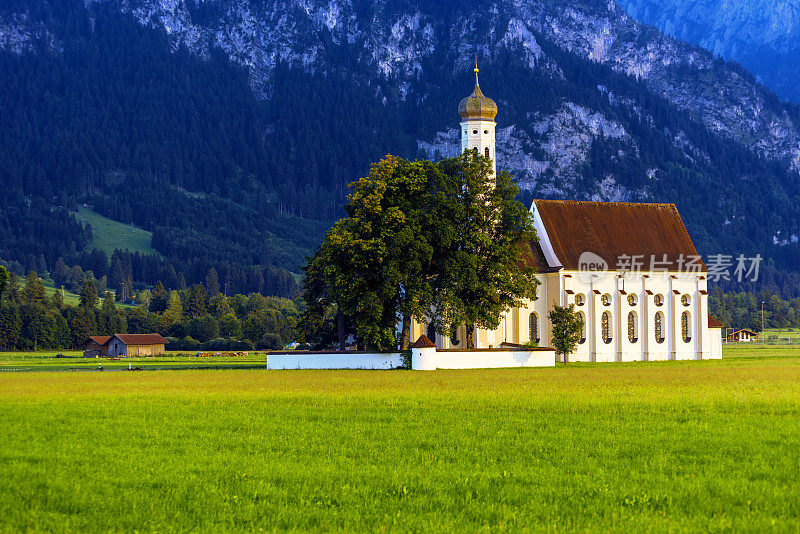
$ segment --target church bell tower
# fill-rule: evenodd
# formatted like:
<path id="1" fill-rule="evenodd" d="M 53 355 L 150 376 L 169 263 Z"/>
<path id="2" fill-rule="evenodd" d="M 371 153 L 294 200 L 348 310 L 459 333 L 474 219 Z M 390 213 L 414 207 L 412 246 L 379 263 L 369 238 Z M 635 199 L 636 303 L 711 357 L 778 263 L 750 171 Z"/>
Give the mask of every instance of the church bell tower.
<path id="1" fill-rule="evenodd" d="M 460 101 L 458 110 L 461 117 L 461 142 L 462 152 L 469 149 L 476 149 L 478 153 L 491 160 L 493 173 L 496 177 L 495 134 L 495 128 L 496 124 L 494 120 L 497 114 L 497 105 L 493 100 L 483 95 L 479 85 L 477 59 L 474 71 L 476 79 L 473 93 Z"/>

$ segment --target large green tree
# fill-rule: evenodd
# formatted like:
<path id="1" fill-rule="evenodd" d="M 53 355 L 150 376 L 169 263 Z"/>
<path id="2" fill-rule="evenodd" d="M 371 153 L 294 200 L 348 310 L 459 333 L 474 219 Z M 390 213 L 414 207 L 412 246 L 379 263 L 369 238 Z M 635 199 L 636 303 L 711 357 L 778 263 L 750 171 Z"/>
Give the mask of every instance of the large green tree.
<path id="1" fill-rule="evenodd" d="M 490 161 L 472 151 L 437 163 L 424 161 L 410 162 L 389 156 L 373 166 L 369 175 L 354 183 L 346 208 L 347 216 L 331 228 L 321 246 L 307 264 L 304 284 L 305 322 L 311 328 L 324 326 L 332 306 L 336 308 L 340 349 L 343 345 L 345 317 L 354 323 L 356 340 L 366 348 L 386 350 L 398 347 L 395 331 L 398 320 L 402 320 L 401 346 L 408 346 L 411 317 L 436 317 L 437 330 L 444 332 L 463 324 L 495 329 L 504 311 L 535 295 L 537 282 L 533 269 L 523 261 L 524 250 L 536 236 L 528 210 L 516 200 L 518 190 L 507 172 L 493 177 Z"/>
<path id="2" fill-rule="evenodd" d="M 322 326 L 329 308 L 335 306 L 339 345 L 343 349 L 345 316 L 355 324 L 355 335 L 360 344 L 372 349 L 390 349 L 398 346 L 395 334 L 398 317 L 402 318 L 402 345 L 407 347 L 412 316 L 425 314 L 432 301 L 431 268 L 433 250 L 428 241 L 433 221 L 428 210 L 429 185 L 436 170 L 432 162 L 409 162 L 390 155 L 372 166 L 369 175 L 352 184 L 353 191 L 346 206 L 347 217 L 339 221 L 331 228 L 321 246 L 306 266 L 305 295 L 307 324 Z"/>
<path id="3" fill-rule="evenodd" d="M 516 198 L 519 191 L 510 174 L 504 171 L 493 177 L 490 160 L 471 150 L 459 156 L 438 161 L 430 204 L 437 230 L 430 236 L 436 257 L 435 278 L 434 322 L 437 330 L 449 334 L 460 324 L 467 324 L 467 343 L 470 348 L 474 346 L 473 332 L 475 327 L 496 329 L 503 311 L 522 305 L 524 299 L 534 299 L 539 282 L 535 276 L 535 268 L 524 261 L 524 257 L 536 235 L 529 211 Z"/>

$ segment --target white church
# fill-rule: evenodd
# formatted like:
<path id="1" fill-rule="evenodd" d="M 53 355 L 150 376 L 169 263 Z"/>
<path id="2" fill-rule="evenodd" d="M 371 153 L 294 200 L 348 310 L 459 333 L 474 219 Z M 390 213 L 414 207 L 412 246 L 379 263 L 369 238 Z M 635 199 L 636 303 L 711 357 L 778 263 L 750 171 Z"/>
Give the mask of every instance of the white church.
<path id="1" fill-rule="evenodd" d="M 506 312 L 496 330 L 475 329 L 474 348 L 499 348 L 503 344 L 524 344 L 534 340 L 540 347 L 549 346 L 551 331 L 548 315 L 553 306 L 574 304 L 585 325 L 576 352 L 569 356 L 570 361 L 596 362 L 717 359 L 722 357 L 721 324 L 708 315 L 707 269 L 696 250 L 675 205 L 667 204 L 534 200 L 530 208 L 539 240 L 531 244 L 527 262 L 536 267 L 541 284 L 537 298 Z M 462 150 L 474 150 L 495 162 L 496 103 L 480 91 L 477 66 L 474 92 L 459 103 Z M 452 337 L 438 336 L 424 319 L 412 321 L 411 340 L 426 334 L 438 349 L 466 349 L 466 326 L 462 325 Z"/>

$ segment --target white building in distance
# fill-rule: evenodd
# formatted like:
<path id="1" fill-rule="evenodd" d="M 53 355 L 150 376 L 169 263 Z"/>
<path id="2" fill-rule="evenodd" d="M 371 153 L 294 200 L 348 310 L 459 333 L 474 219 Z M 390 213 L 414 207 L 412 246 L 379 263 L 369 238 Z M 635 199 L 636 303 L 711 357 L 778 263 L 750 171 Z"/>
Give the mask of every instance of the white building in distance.
<path id="1" fill-rule="evenodd" d="M 576 353 L 569 355 L 570 361 L 600 362 L 711 359 L 721 358 L 721 324 L 708 315 L 707 268 L 699 256 L 674 204 L 660 204 L 543 200 L 534 200 L 530 208 L 539 240 L 531 245 L 525 261 L 537 268 L 540 284 L 538 298 L 506 312 L 496 330 L 475 329 L 474 340 L 475 348 L 496 348 L 504 344 L 524 344 L 534 340 L 540 346 L 548 346 L 552 340 L 549 313 L 554 305 L 574 304 L 585 324 Z M 462 151 L 472 149 L 492 160 L 494 171 L 497 104 L 480 91 L 477 66 L 474 92 L 460 102 Z M 412 324 L 411 340 L 425 334 L 441 349 L 465 349 L 467 325 L 462 325 L 451 338 L 437 335 L 426 321 L 414 320 Z"/>

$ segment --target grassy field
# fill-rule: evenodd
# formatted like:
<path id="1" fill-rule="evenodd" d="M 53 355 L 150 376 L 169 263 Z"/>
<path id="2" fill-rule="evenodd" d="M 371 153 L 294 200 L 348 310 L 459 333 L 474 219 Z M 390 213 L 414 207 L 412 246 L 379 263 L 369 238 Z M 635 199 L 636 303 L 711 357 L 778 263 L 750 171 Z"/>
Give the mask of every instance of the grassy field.
<path id="1" fill-rule="evenodd" d="M 85 207 L 80 207 L 76 215 L 77 219 L 92 226 L 93 240 L 89 248 L 97 248 L 104 251 L 110 257 L 115 249 L 127 249 L 133 252 L 139 252 L 143 254 L 160 254 L 152 248 L 152 233 L 145 230 L 128 224 L 124 224 L 104 217 Z"/>
<path id="2" fill-rule="evenodd" d="M 169 352 L 157 357 L 131 357 L 114 360 L 110 358 L 83 358 L 82 351 L 41 351 L 37 352 L 0 352 L 0 371 L 98 371 L 101 367 L 105 371 L 136 369 L 149 370 L 214 369 L 256 369 L 264 368 L 266 364 L 266 353 L 253 352 L 240 356 L 219 356 L 197 357 L 191 352 Z"/>
<path id="3" fill-rule="evenodd" d="M 1 530 L 116 531 L 232 530 L 467 531 L 704 531 L 713 530 L 797 532 L 800 520 L 800 357 L 764 355 L 757 357 L 730 357 L 721 361 L 570 365 L 565 368 L 419 372 L 397 371 L 278 371 L 236 370 L 129 373 L 0 373 L 0 526 Z"/>

